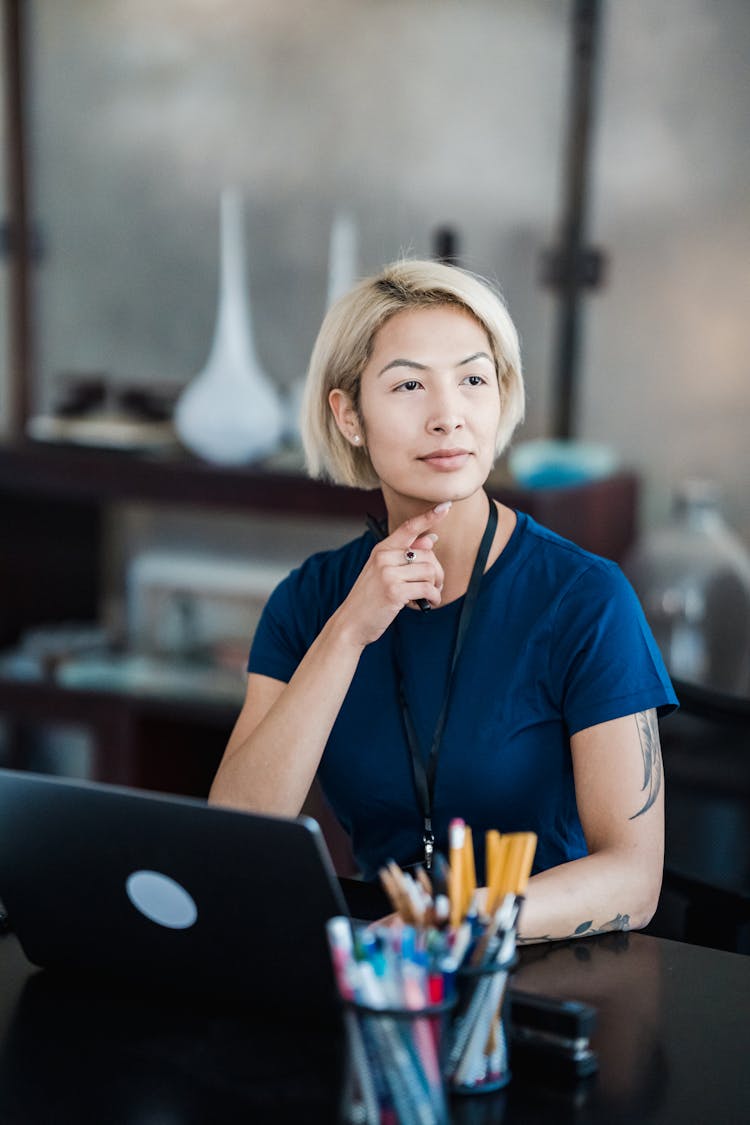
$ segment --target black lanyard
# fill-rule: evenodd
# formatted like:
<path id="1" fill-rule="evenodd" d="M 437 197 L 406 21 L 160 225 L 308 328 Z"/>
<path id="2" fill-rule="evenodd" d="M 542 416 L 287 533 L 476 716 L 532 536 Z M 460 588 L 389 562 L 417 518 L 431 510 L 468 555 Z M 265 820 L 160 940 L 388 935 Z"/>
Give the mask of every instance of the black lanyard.
<path id="1" fill-rule="evenodd" d="M 479 547 L 462 607 L 459 616 L 444 701 L 434 731 L 428 760 L 425 766 L 406 696 L 402 662 L 399 652 L 401 641 L 396 622 L 394 657 L 398 679 L 399 697 L 411 759 L 415 788 L 423 820 L 423 834 L 424 864 L 427 869 L 431 868 L 434 851 L 434 835 L 432 825 L 432 811 L 439 751 L 447 718 L 457 664 L 473 617 L 480 586 L 497 526 L 497 509 L 495 503 L 489 499 L 489 512 L 486 527 Z"/>

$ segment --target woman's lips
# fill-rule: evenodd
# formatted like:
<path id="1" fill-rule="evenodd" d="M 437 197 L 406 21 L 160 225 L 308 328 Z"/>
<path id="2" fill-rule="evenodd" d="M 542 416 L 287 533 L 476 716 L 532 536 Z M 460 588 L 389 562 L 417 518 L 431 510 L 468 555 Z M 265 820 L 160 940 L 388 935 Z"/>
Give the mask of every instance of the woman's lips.
<path id="1" fill-rule="evenodd" d="M 454 450 L 442 450 L 422 457 L 419 459 L 432 468 L 441 471 L 454 471 L 463 467 L 467 462 L 471 455 L 468 451 L 461 449 Z"/>

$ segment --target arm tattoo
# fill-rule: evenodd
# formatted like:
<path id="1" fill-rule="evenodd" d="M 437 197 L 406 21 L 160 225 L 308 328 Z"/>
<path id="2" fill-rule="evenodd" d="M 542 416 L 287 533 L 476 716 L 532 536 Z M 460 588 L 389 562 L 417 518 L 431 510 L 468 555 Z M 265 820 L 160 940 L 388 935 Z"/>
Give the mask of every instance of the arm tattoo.
<path id="1" fill-rule="evenodd" d="M 584 921 L 574 929 L 572 933 L 563 937 L 553 937 L 548 934 L 535 937 L 518 937 L 518 944 L 523 944 L 546 941 L 560 941 L 578 937 L 588 937 L 615 931 L 630 931 L 630 915 L 618 913 L 615 917 L 598 927 L 594 927 L 593 920 Z"/>
<path id="2" fill-rule="evenodd" d="M 635 718 L 643 761 L 644 773 L 644 779 L 641 791 L 647 794 L 645 802 L 639 810 L 628 819 L 634 819 L 648 810 L 655 803 L 661 787 L 663 770 L 657 719 L 655 708 L 647 711 L 636 714 Z"/>
<path id="3" fill-rule="evenodd" d="M 589 936 L 614 931 L 625 931 L 630 929 L 630 916 L 627 914 L 622 914 L 618 913 L 614 918 L 598 927 L 594 928 L 592 920 L 586 921 L 577 926 L 571 936 Z"/>

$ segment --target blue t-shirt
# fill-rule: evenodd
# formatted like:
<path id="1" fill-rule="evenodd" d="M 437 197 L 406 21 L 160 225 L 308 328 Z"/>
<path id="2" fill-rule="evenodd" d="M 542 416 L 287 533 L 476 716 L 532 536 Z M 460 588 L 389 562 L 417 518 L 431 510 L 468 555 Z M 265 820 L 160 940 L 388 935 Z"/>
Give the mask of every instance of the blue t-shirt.
<path id="1" fill-rule="evenodd" d="M 461 816 L 472 828 L 482 878 L 484 832 L 534 830 L 538 836 L 535 872 L 588 854 L 576 804 L 569 739 L 577 730 L 654 707 L 663 715 L 678 705 L 675 694 L 637 598 L 617 565 L 585 551 L 518 512 L 516 526 L 503 552 L 483 576 L 471 626 L 458 662 L 437 768 L 432 821 L 439 849 L 446 851 L 449 820 Z M 365 649 L 326 746 L 318 773 L 325 794 L 349 836 L 363 876 L 371 879 L 389 857 L 404 865 L 421 857 L 422 822 L 398 697 L 393 648 L 398 630 L 407 700 L 426 761 L 445 691 L 462 598 L 426 613 L 405 607 L 382 637 Z M 248 670 L 287 682 L 330 616 L 345 599 L 375 545 L 369 532 L 341 548 L 313 555 L 278 586 L 267 603 L 252 644 Z"/>

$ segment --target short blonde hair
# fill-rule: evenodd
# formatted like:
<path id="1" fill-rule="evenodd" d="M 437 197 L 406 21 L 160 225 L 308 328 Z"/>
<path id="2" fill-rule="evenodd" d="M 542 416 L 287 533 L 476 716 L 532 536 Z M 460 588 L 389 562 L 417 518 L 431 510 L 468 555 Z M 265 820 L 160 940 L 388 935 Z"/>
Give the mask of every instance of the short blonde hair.
<path id="1" fill-rule="evenodd" d="M 493 352 L 500 391 L 501 417 L 495 455 L 501 454 L 524 415 L 524 392 L 518 334 L 502 298 L 485 281 L 464 270 L 432 260 L 406 260 L 387 265 L 381 273 L 364 280 L 332 305 L 323 321 L 310 360 L 302 408 L 301 427 L 308 472 L 314 477 L 326 477 L 337 483 L 368 489 L 380 484 L 365 447 L 353 447 L 339 431 L 329 403 L 330 392 L 336 388 L 346 393 L 359 413 L 361 376 L 371 356 L 375 335 L 388 319 L 406 309 L 453 305 L 470 313 L 485 329 Z"/>

